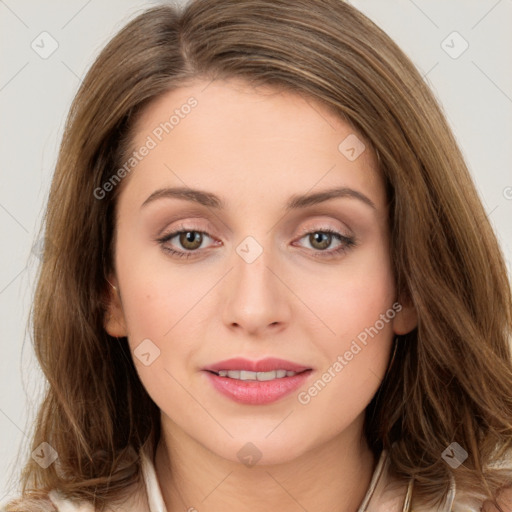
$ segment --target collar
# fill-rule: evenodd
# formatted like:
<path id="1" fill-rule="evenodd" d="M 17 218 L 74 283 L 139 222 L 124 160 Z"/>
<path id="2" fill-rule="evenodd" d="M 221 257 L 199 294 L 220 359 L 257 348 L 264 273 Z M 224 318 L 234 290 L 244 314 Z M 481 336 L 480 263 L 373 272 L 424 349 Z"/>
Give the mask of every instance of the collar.
<path id="1" fill-rule="evenodd" d="M 365 496 L 357 512 L 405 512 L 410 510 L 412 491 L 412 481 L 405 485 L 402 481 L 391 479 L 388 473 L 389 459 L 387 450 L 383 450 L 380 455 Z M 141 467 L 148 500 L 149 512 L 167 512 L 156 474 L 154 463 L 154 452 L 150 444 L 141 450 Z"/>

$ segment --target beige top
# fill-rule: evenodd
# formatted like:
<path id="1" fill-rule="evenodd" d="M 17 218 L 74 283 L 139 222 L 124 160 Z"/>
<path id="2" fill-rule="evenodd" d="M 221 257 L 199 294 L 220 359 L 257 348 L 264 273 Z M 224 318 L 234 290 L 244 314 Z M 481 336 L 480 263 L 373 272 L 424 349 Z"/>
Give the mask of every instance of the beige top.
<path id="1" fill-rule="evenodd" d="M 427 512 L 481 512 L 481 504 L 470 501 L 461 493 L 456 493 L 454 481 L 446 501 L 443 505 L 435 510 L 431 508 L 423 508 L 412 499 L 413 490 L 412 481 L 408 484 L 391 478 L 388 472 L 389 458 L 385 449 L 380 456 L 365 496 L 357 512 Z M 142 473 L 142 482 L 123 504 L 109 509 L 113 512 L 167 512 L 159 485 L 155 470 L 154 463 L 149 447 L 141 451 Z M 48 494 L 51 501 L 59 512 L 95 512 L 91 504 L 83 502 L 78 504 L 62 497 L 55 490 Z M 191 506 L 190 511 L 194 512 L 196 510 Z"/>

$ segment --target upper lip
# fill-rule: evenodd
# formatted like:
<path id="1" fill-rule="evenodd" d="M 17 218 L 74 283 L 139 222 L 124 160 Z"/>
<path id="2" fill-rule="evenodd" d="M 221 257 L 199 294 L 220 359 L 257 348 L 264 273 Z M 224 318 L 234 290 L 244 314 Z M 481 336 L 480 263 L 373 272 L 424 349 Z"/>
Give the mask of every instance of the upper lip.
<path id="1" fill-rule="evenodd" d="M 256 361 L 238 357 L 217 362 L 202 369 L 215 372 L 222 370 L 241 370 L 257 372 L 267 372 L 281 369 L 298 373 L 312 368 L 282 359 L 276 358 L 267 358 Z"/>

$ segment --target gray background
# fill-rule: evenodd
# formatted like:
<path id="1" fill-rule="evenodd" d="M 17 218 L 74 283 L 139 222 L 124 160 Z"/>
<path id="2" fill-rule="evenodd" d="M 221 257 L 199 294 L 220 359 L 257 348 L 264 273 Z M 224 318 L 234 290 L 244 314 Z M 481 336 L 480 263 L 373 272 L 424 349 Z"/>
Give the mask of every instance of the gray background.
<path id="1" fill-rule="evenodd" d="M 0 72 L 0 220 L 1 247 L 0 256 L 0 379 L 0 502 L 15 494 L 18 478 L 10 476 L 30 454 L 28 437 L 44 383 L 34 358 L 26 326 L 37 270 L 39 228 L 68 108 L 82 77 L 103 45 L 129 20 L 146 8 L 159 2 L 115 0 L 30 1 L 0 0 L 0 43 L 2 50 Z M 512 68 L 511 63 L 512 33 L 512 0 L 352 0 L 351 3 L 363 11 L 389 34 L 412 59 L 425 77 L 442 106 L 462 148 L 488 214 L 500 240 L 510 272 L 512 256 Z M 59 46 L 52 55 L 44 59 L 31 47 L 32 43 L 41 52 L 51 50 L 52 38 Z M 51 36 L 39 36 L 45 30 Z"/>

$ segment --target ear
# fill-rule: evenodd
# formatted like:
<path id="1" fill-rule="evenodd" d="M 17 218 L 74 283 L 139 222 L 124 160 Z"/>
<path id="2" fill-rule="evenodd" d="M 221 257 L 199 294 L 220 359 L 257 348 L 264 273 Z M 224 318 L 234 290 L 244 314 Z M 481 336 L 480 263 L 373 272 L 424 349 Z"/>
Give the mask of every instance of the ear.
<path id="1" fill-rule="evenodd" d="M 127 336 L 127 329 L 118 286 L 115 276 L 109 276 L 106 286 L 106 304 L 103 323 L 105 329 L 110 336 L 117 337 L 122 337 Z"/>
<path id="2" fill-rule="evenodd" d="M 400 306 L 400 309 L 396 309 L 397 313 L 393 319 L 393 330 L 396 335 L 402 335 L 406 334 L 410 332 L 417 327 L 417 313 L 416 309 L 413 305 L 408 302 L 403 302 L 405 303 L 398 302 Z"/>

